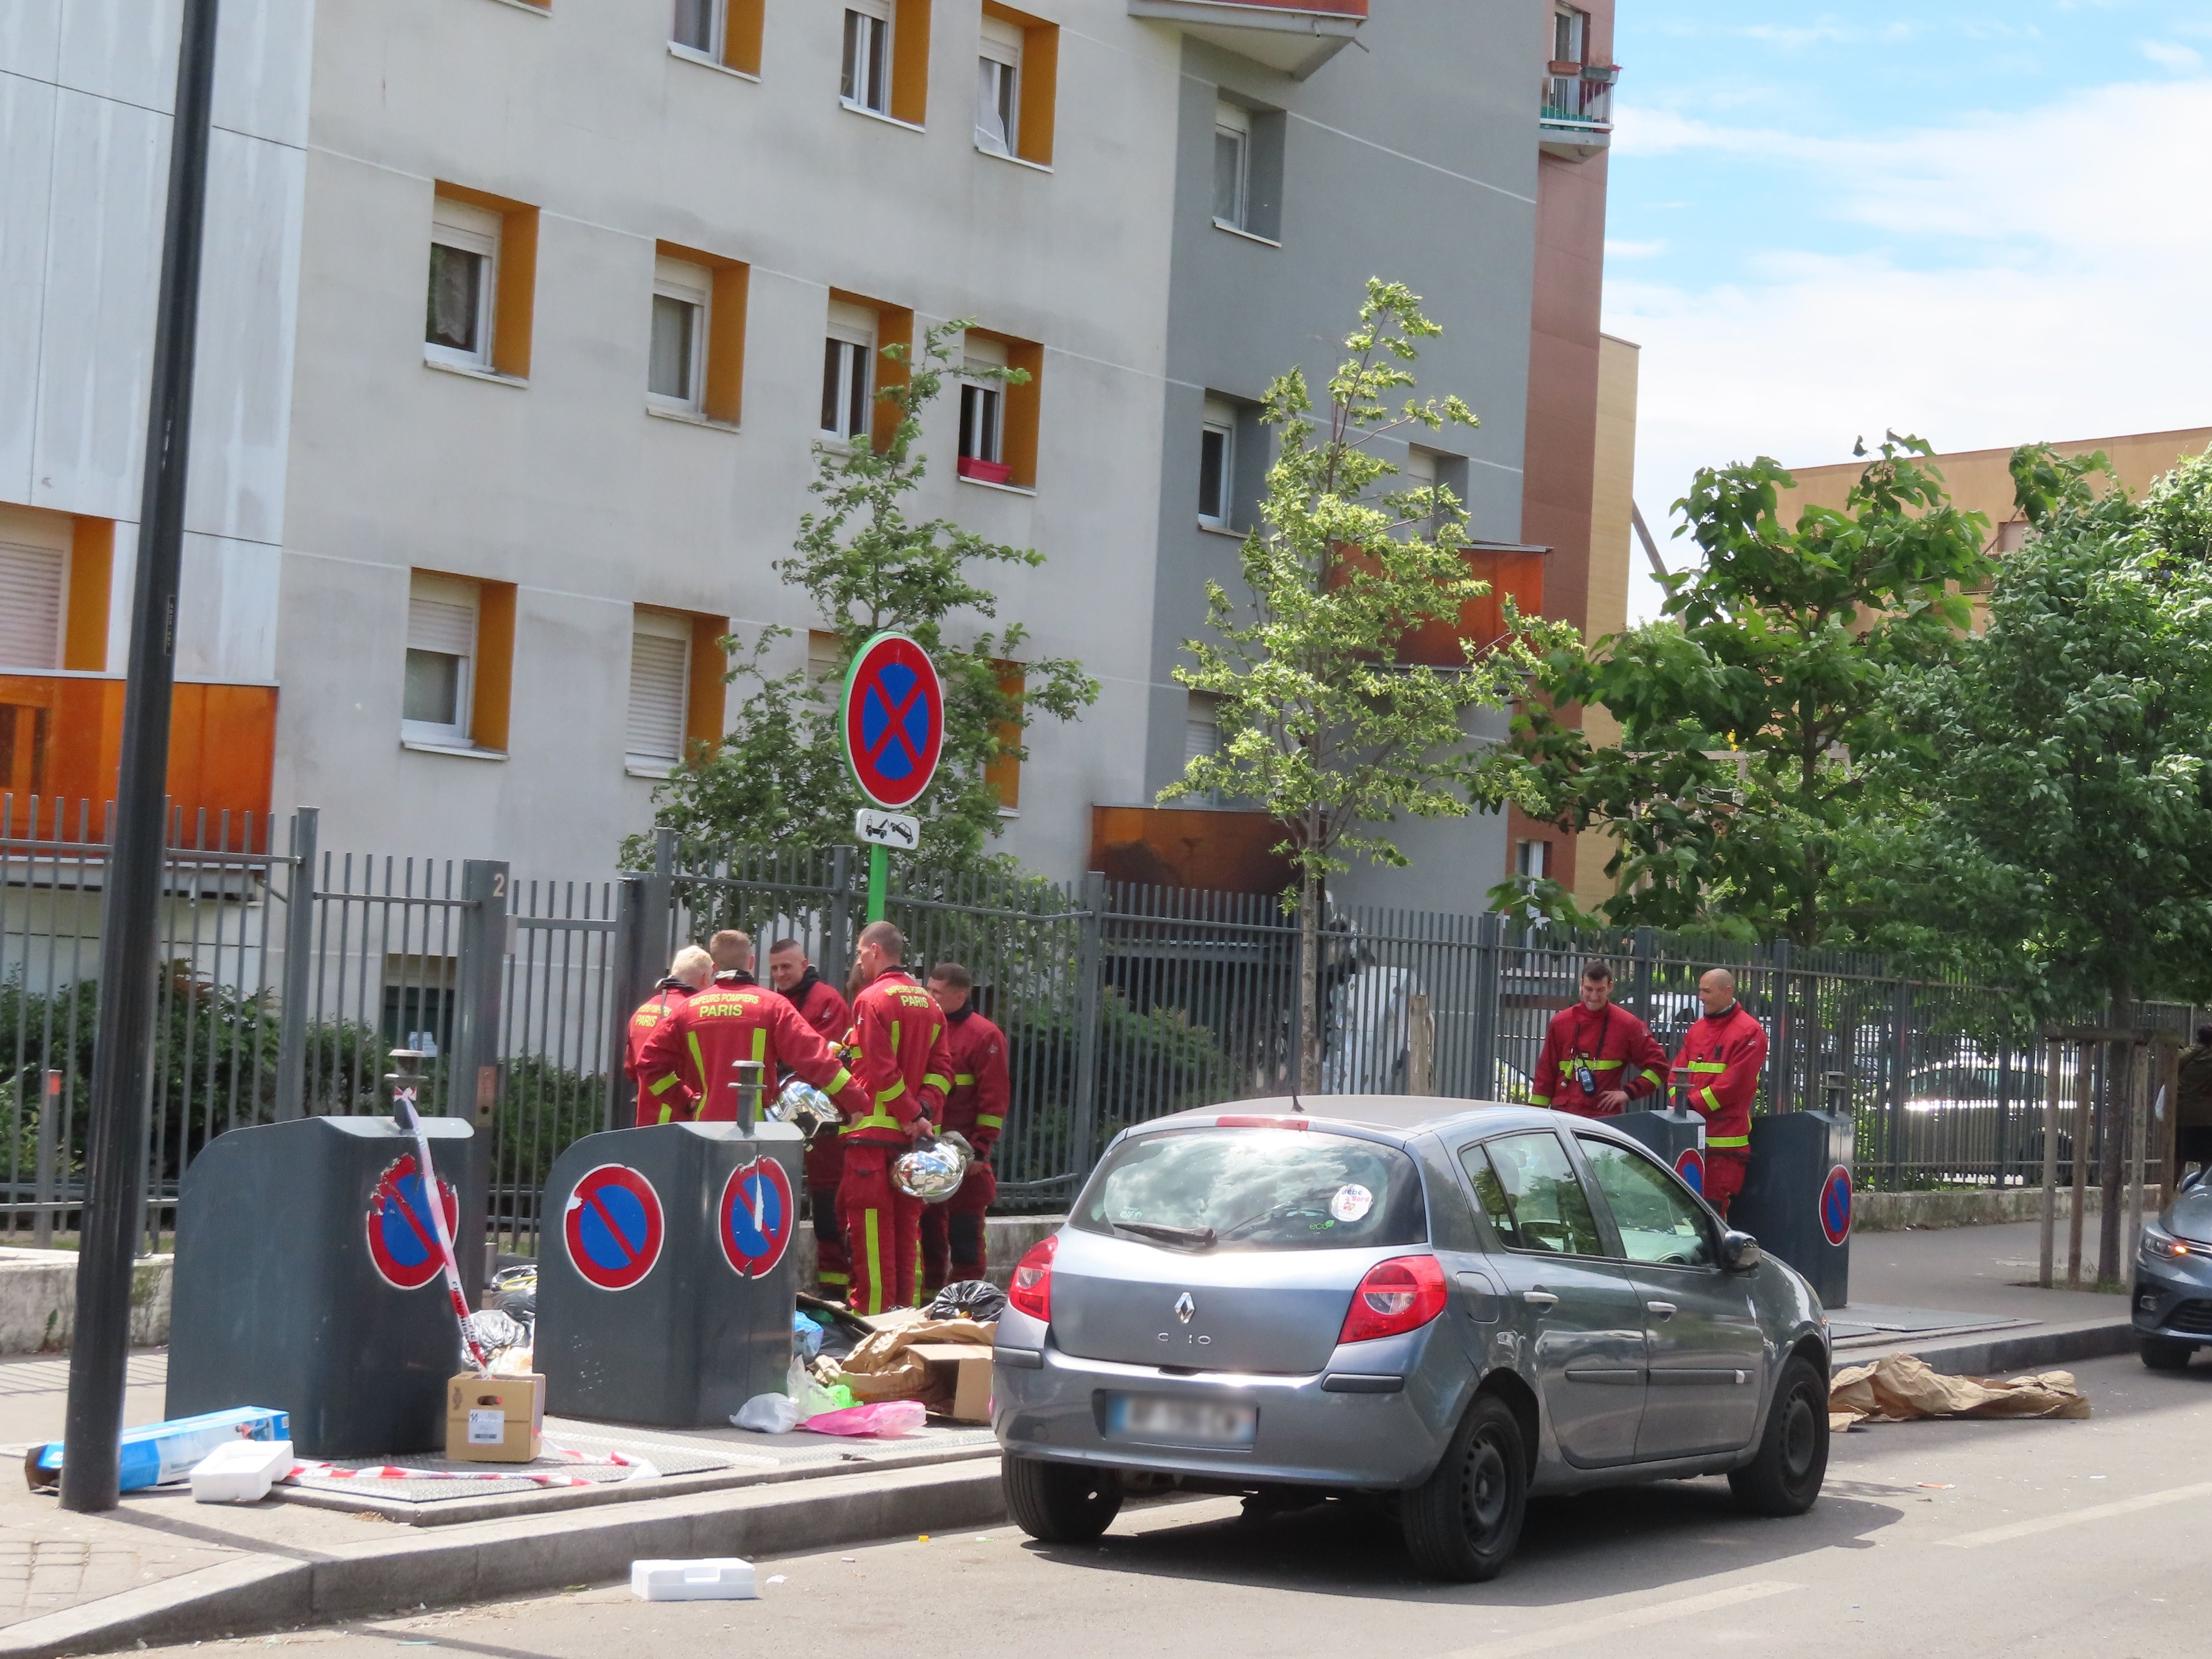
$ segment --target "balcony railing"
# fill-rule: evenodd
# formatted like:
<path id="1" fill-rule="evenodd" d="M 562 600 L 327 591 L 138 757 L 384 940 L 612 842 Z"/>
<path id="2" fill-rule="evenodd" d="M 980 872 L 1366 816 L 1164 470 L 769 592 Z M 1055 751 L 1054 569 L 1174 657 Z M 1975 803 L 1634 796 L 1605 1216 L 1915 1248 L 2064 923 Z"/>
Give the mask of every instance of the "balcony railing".
<path id="1" fill-rule="evenodd" d="M 1584 158 L 1607 147 L 1612 129 L 1610 103 L 1619 67 L 1612 65 L 1578 65 L 1555 64 L 1543 81 L 1540 107 L 1540 134 L 1546 151 Z"/>

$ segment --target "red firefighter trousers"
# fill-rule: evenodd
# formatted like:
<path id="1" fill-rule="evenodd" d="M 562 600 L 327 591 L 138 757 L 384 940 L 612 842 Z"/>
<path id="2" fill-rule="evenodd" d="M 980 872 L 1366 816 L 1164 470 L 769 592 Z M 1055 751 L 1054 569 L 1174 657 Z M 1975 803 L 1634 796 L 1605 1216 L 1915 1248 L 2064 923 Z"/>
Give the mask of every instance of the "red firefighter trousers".
<path id="1" fill-rule="evenodd" d="M 921 1201 L 898 1191 L 891 1181 L 891 1165 L 905 1147 L 848 1141 L 844 1144 L 843 1170 L 838 1194 L 838 1218 L 848 1258 L 850 1278 L 848 1304 L 856 1313 L 872 1315 L 911 1305 L 918 1279 Z"/>
<path id="2" fill-rule="evenodd" d="M 947 1283 L 985 1279 L 985 1215 L 998 1190 L 994 1173 L 987 1161 L 970 1164 L 959 1190 L 944 1203 L 924 1206 L 921 1220 L 921 1249 L 922 1282 L 916 1305 L 927 1305 Z"/>

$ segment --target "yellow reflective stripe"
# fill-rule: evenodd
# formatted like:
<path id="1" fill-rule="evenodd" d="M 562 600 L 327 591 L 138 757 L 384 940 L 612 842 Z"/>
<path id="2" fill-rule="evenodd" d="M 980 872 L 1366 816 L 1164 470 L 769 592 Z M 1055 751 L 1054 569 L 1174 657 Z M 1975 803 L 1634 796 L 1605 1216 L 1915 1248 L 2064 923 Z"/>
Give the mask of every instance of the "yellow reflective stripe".
<path id="1" fill-rule="evenodd" d="M 957 1073 L 952 1080 L 956 1086 L 973 1086 L 977 1079 L 974 1074 Z"/>
<path id="2" fill-rule="evenodd" d="M 847 1088 L 852 1081 L 851 1073 L 842 1066 L 824 1089 L 823 1092 L 834 1096 Z"/>
<path id="3" fill-rule="evenodd" d="M 977 1128 L 1000 1128 L 1004 1127 L 1004 1116 L 991 1115 L 979 1115 L 975 1121 Z"/>
<path id="4" fill-rule="evenodd" d="M 1701 1062 L 1691 1061 L 1683 1068 L 1691 1073 L 1701 1074 L 1723 1074 L 1729 1068 L 1729 1062 Z"/>
<path id="5" fill-rule="evenodd" d="M 752 1035 L 752 1060 L 764 1063 L 767 1056 L 768 1032 L 765 1027 L 756 1028 Z"/>
<path id="6" fill-rule="evenodd" d="M 840 1134 L 849 1134 L 864 1128 L 882 1127 L 900 1131 L 904 1127 L 895 1116 L 878 1109 L 866 1115 L 841 1127 Z"/>
<path id="7" fill-rule="evenodd" d="M 894 1018 L 890 1024 L 891 1040 L 891 1052 L 895 1060 L 897 1055 L 901 1044 L 901 1022 Z"/>
<path id="8" fill-rule="evenodd" d="M 661 1124 L 667 1124 L 672 1121 L 672 1103 L 664 1103 L 660 1109 L 658 1122 Z"/>
<path id="9" fill-rule="evenodd" d="M 1619 1059 L 1611 1060 L 1578 1059 L 1572 1063 L 1595 1071 L 1618 1069 L 1626 1062 Z"/>
<path id="10" fill-rule="evenodd" d="M 891 1086 L 878 1093 L 875 1097 L 875 1104 L 878 1107 L 903 1095 L 906 1090 L 906 1085 L 903 1079 L 895 1080 Z"/>
<path id="11" fill-rule="evenodd" d="M 922 1082 L 924 1086 L 934 1085 L 942 1092 L 948 1092 L 952 1085 L 940 1074 L 931 1073 L 925 1074 Z"/>
<path id="12" fill-rule="evenodd" d="M 882 1299 L 884 1289 L 878 1233 L 878 1211 L 868 1208 L 864 1213 L 865 1254 L 868 1288 L 867 1306 L 860 1311 L 872 1315 L 883 1312 Z"/>
<path id="13" fill-rule="evenodd" d="M 690 1056 L 704 1085 L 708 1082 L 702 1054 L 696 1032 L 687 1032 L 686 1039 Z"/>
<path id="14" fill-rule="evenodd" d="M 648 1092 L 656 1096 L 665 1093 L 667 1090 L 675 1085 L 678 1080 L 674 1073 L 671 1073 L 663 1077 L 648 1085 Z"/>
<path id="15" fill-rule="evenodd" d="M 1532 1093 L 1529 1098 L 1531 1104 L 1538 1106 L 1548 1106 L 1552 1097 L 1547 1095 Z"/>
<path id="16" fill-rule="evenodd" d="M 849 1285 L 849 1274 L 823 1271 L 817 1275 L 823 1285 Z"/>
<path id="17" fill-rule="evenodd" d="M 1704 1098 L 1709 1111 L 1716 1112 L 1722 1108 L 1712 1088 L 1709 1086 L 1697 1092 Z"/>
<path id="18" fill-rule="evenodd" d="M 1655 1084 L 1663 1085 L 1666 1080 L 1662 1073 L 1647 1066 L 1639 1074 Z"/>
<path id="19" fill-rule="evenodd" d="M 1729 1149 L 1747 1147 L 1748 1144 L 1748 1136 L 1737 1137 L 1708 1137 L 1706 1144 L 1708 1149 Z"/>

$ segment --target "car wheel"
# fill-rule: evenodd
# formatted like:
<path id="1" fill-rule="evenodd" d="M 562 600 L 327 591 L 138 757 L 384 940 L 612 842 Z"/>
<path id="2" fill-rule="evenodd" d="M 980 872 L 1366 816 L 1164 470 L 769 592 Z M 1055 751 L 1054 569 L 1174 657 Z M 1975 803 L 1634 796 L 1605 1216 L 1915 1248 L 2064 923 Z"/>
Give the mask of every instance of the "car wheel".
<path id="1" fill-rule="evenodd" d="M 1820 1370 L 1800 1355 L 1784 1364 L 1756 1457 L 1751 1463 L 1729 1474 L 1729 1480 L 1738 1504 L 1753 1513 L 1775 1516 L 1799 1516 L 1813 1507 L 1824 1481 L 1829 1448 L 1828 1389 Z"/>
<path id="2" fill-rule="evenodd" d="M 2146 1367 L 2157 1370 L 2178 1370 L 2187 1368 L 2197 1345 L 2170 1339 L 2154 1337 L 2140 1338 L 2140 1356 Z"/>
<path id="3" fill-rule="evenodd" d="M 1496 1577 L 1516 1548 L 1525 1515 L 1528 1492 L 1528 1453 L 1519 1422 L 1507 1404 L 1494 1395 L 1479 1395 L 1460 1425 L 1443 1457 L 1425 1483 L 1403 1496 L 1401 1522 L 1407 1549 L 1418 1571 L 1425 1576 L 1457 1582 L 1481 1582 Z"/>
<path id="4" fill-rule="evenodd" d="M 1002 1484 L 1012 1519 L 1030 1536 L 1044 1543 L 1082 1543 L 1097 1538 L 1115 1518 L 1122 1502 L 1122 1491 L 1114 1472 L 1080 1465 L 1053 1462 L 1008 1454 L 1002 1457 Z"/>

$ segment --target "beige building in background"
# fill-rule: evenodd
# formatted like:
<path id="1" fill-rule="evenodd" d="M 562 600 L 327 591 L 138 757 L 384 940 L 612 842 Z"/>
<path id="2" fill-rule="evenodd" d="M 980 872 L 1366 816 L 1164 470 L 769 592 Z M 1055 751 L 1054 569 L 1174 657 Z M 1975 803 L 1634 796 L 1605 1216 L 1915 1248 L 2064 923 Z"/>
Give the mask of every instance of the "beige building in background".
<path id="1" fill-rule="evenodd" d="M 1640 346 L 1610 335 L 1600 335 L 1598 400 L 1586 637 L 1593 641 L 1626 630 L 1633 531 L 1633 492 Z M 1588 911 L 1612 897 L 1615 883 L 1606 872 L 1616 841 L 1608 830 L 1583 830 L 1578 838 L 1572 890 L 1577 903 Z M 1603 707 L 1592 707 L 1584 711 L 1583 728 L 1594 745 L 1618 742 L 1620 725 Z"/>

